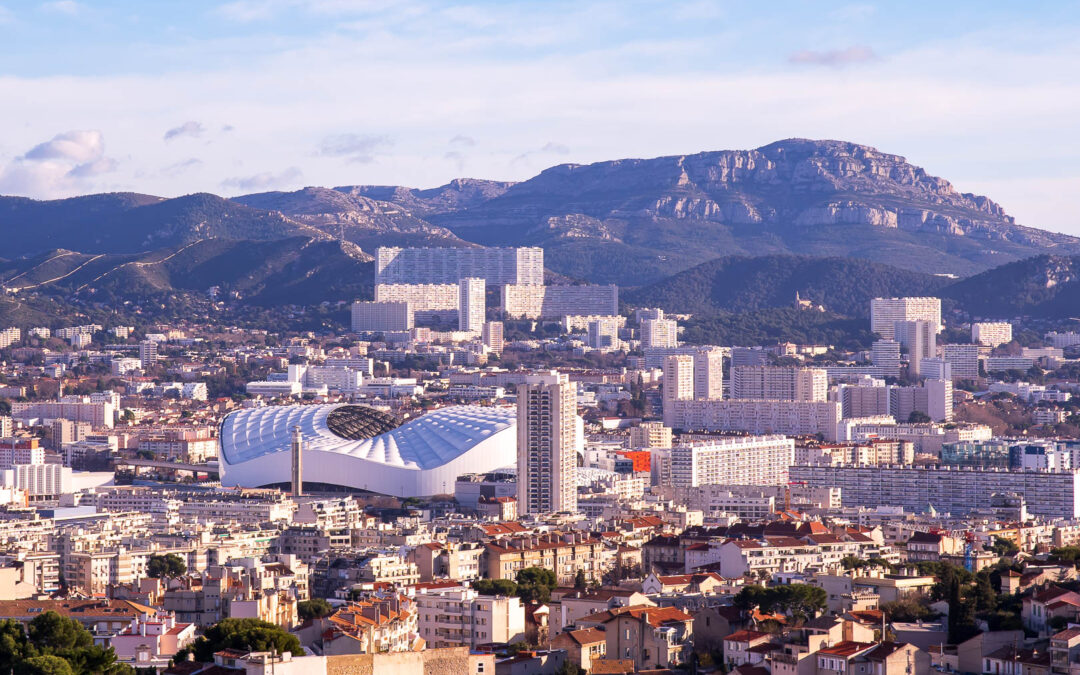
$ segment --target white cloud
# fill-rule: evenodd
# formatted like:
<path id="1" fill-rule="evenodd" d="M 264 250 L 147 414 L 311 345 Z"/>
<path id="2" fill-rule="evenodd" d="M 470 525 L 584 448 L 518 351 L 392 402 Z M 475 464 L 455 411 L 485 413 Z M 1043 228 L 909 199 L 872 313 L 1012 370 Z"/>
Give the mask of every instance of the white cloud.
<path id="1" fill-rule="evenodd" d="M 357 134 L 336 134 L 325 137 L 322 141 L 319 148 L 319 155 L 327 157 L 342 157 L 351 162 L 362 163 L 369 163 L 374 160 L 377 152 L 392 145 L 392 141 L 385 135 Z"/>
<path id="2" fill-rule="evenodd" d="M 49 2 L 45 2 L 40 5 L 42 9 L 53 13 L 62 14 L 69 16 L 77 16 L 81 14 L 86 10 L 85 6 L 73 0 L 57 0 Z"/>
<path id="3" fill-rule="evenodd" d="M 477 142 L 475 139 L 469 136 L 460 134 L 454 136 L 449 141 L 450 146 L 457 146 L 472 147 L 476 146 Z"/>
<path id="4" fill-rule="evenodd" d="M 180 125 L 169 129 L 164 134 L 164 140 L 168 141 L 175 138 L 187 136 L 192 137 L 198 137 L 202 135 L 205 130 L 204 126 L 200 123 L 196 121 L 187 121 Z"/>
<path id="5" fill-rule="evenodd" d="M 505 17 L 496 31 L 456 31 L 443 16 L 419 16 L 415 25 L 373 20 L 362 29 L 338 27 L 308 38 L 277 37 L 272 50 L 256 51 L 243 39 L 169 46 L 178 53 L 214 55 L 185 69 L 145 74 L 27 77 L 0 76 L 0 127 L 19 153 L 59 129 L 98 128 L 109 140 L 109 154 L 123 161 L 108 178 L 82 178 L 85 188 L 127 189 L 166 195 L 222 189 L 266 189 L 269 182 L 287 183 L 273 167 L 293 167 L 312 185 L 370 184 L 439 185 L 459 175 L 457 151 L 471 176 L 503 180 L 524 180 L 550 164 L 686 153 L 709 149 L 755 147 L 785 137 L 838 138 L 866 143 L 903 156 L 968 191 L 986 189 L 1024 224 L 1079 232 L 1076 197 L 1061 195 L 1046 209 L 1032 171 L 1076 175 L 1080 169 L 1080 135 L 1067 133 L 1080 117 L 1080 83 L 1074 73 L 1080 48 L 1068 31 L 1039 31 L 1037 45 L 1020 45 L 1008 35 L 973 34 L 889 49 L 888 56 L 851 68 L 790 67 L 783 51 L 750 63 L 744 53 L 708 60 L 692 38 L 579 42 L 580 32 L 604 23 L 576 10 L 533 15 L 508 3 L 493 10 Z M 200 168 L 172 176 L 162 170 L 191 156 L 181 141 L 161 143 L 162 133 L 186 119 L 202 119 L 215 143 L 199 149 Z M 41 195 L 41 189 L 17 188 L 8 168 L 0 187 L 6 192 Z M 483 140 L 475 149 L 462 140 L 447 141 L 468 132 Z M 229 133 L 217 133 L 224 119 L 237 127 Z M 372 161 L 390 148 L 393 161 Z M 529 20 L 508 21 L 516 9 Z M 521 38 L 528 48 L 506 47 Z M 66 161 L 61 177 L 76 165 Z"/>
<path id="6" fill-rule="evenodd" d="M 878 57 L 872 48 L 860 45 L 856 45 L 842 49 L 820 51 L 804 50 L 793 53 L 789 57 L 790 63 L 805 65 L 817 65 L 833 67 L 842 67 L 850 65 L 864 63 L 876 60 Z"/>
<path id="7" fill-rule="evenodd" d="M 65 196 L 86 190 L 91 186 L 90 179 L 115 171 L 120 166 L 116 160 L 105 156 L 105 146 L 103 133 L 97 130 L 76 130 L 58 134 L 50 140 L 38 144 L 0 169 L 0 192 L 20 194 L 43 198 Z"/>
<path id="8" fill-rule="evenodd" d="M 280 172 L 264 172 L 248 176 L 232 177 L 222 181 L 221 186 L 233 190 L 248 191 L 270 190 L 292 186 L 302 178 L 303 172 L 297 167 L 290 167 Z"/>
<path id="9" fill-rule="evenodd" d="M 65 132 L 57 135 L 51 140 L 38 144 L 25 153 L 24 158 L 30 160 L 68 160 L 78 162 L 86 162 L 100 159 L 104 153 L 104 138 L 102 132 L 95 130 L 82 130 Z"/>

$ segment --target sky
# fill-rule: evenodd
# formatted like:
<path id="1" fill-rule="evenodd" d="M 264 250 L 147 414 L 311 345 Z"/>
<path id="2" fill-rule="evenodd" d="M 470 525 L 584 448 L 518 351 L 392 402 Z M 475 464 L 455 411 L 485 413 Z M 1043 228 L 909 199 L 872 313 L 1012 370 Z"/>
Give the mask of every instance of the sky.
<path id="1" fill-rule="evenodd" d="M 0 193 L 52 198 L 102 191 L 133 191 L 168 196 L 204 191 L 227 195 L 319 185 L 390 184 L 432 188 L 458 176 L 521 181 L 554 164 L 752 148 L 789 137 L 843 139 L 898 154 L 965 191 L 990 196 L 1022 224 L 1080 236 L 1080 1 L 847 3 L 674 0 L 445 2 L 364 0 L 57 0 L 0 0 Z"/>

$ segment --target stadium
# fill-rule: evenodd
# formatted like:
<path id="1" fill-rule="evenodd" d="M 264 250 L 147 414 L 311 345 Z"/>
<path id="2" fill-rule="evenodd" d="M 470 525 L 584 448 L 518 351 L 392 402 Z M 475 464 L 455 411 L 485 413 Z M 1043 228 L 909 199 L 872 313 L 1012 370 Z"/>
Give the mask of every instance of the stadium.
<path id="1" fill-rule="evenodd" d="M 401 497 L 415 497 L 452 493 L 456 477 L 465 473 L 484 473 L 516 463 L 516 411 L 510 408 L 453 405 L 401 423 L 394 416 L 369 407 L 350 404 L 276 406 L 241 410 L 230 414 L 222 422 L 220 465 L 222 486 L 260 487 L 290 483 L 292 429 L 299 427 L 303 441 L 303 479 L 309 490 L 316 486 L 361 490 Z"/>

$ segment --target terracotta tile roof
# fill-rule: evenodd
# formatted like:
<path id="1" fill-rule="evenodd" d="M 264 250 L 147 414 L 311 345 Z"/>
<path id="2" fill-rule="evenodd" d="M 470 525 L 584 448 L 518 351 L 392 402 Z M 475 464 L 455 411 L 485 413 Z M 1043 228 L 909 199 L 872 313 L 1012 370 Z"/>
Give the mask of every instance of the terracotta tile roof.
<path id="1" fill-rule="evenodd" d="M 740 630 L 723 638 L 724 641 L 737 642 L 750 642 L 762 639 L 767 639 L 770 634 L 752 630 Z"/>
<path id="2" fill-rule="evenodd" d="M 820 649 L 817 654 L 822 654 L 844 658 L 847 658 L 871 648 L 875 647 L 875 643 L 867 643 L 851 641 L 842 641 L 833 646 Z"/>

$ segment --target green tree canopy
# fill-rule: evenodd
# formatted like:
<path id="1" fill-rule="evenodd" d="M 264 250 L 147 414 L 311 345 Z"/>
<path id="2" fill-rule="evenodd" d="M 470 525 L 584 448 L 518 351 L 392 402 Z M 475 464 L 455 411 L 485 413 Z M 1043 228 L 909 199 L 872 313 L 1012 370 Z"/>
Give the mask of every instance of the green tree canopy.
<path id="1" fill-rule="evenodd" d="M 147 562 L 147 575 L 153 578 L 175 578 L 181 576 L 186 573 L 187 569 L 186 563 L 180 556 L 171 553 L 164 555 L 154 555 L 150 556 Z"/>
<path id="2" fill-rule="evenodd" d="M 227 618 L 214 625 L 190 647 L 177 653 L 176 661 L 185 660 L 189 649 L 199 662 L 212 662 L 214 653 L 226 648 L 247 651 L 270 651 L 275 650 L 279 653 L 290 652 L 297 655 L 302 654 L 302 648 L 296 636 L 273 624 L 260 620 L 247 618 L 243 619 Z"/>
<path id="3" fill-rule="evenodd" d="M 472 582 L 472 588 L 482 595 L 498 595 L 510 597 L 518 595 L 518 585 L 513 581 L 506 579 L 479 579 Z"/>
<path id="4" fill-rule="evenodd" d="M 18 672 L 24 675 L 76 675 L 67 661 L 59 657 L 51 655 L 41 655 L 24 660 L 19 666 Z"/>
<path id="5" fill-rule="evenodd" d="M 538 602 L 545 603 L 549 601 L 551 590 L 557 586 L 557 577 L 553 571 L 545 568 L 537 567 L 531 567 L 519 571 L 516 576 L 518 588 L 518 596 L 526 603 Z"/>
<path id="6" fill-rule="evenodd" d="M 326 617 L 333 613 L 333 608 L 325 599 L 319 598 L 303 601 L 297 603 L 297 611 L 300 619 L 304 621 Z"/>

